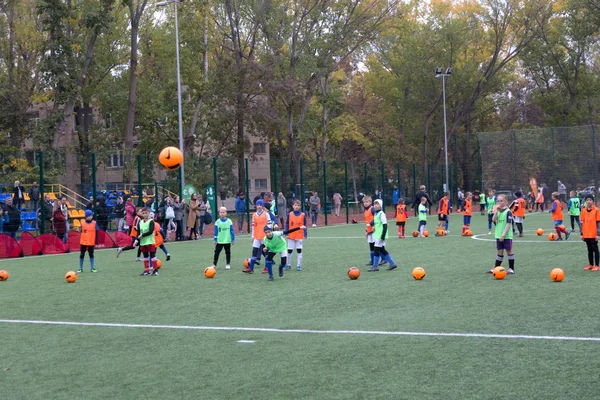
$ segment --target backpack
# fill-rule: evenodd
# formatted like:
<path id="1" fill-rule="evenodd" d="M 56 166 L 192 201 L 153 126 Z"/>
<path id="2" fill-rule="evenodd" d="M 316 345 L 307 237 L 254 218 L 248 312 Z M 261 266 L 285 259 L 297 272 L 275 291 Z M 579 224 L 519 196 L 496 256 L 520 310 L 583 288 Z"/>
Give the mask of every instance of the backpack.
<path id="1" fill-rule="evenodd" d="M 172 206 L 167 206 L 166 209 L 165 214 L 165 218 L 168 219 L 174 219 L 175 217 L 175 215 L 174 210 Z"/>

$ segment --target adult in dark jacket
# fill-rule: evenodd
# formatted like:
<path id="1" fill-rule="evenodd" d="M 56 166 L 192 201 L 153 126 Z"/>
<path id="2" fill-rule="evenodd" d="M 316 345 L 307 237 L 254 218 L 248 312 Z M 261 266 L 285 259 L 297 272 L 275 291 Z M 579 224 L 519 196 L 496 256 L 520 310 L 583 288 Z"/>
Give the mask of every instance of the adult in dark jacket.
<path id="1" fill-rule="evenodd" d="M 243 233 L 243 228 L 244 218 L 246 211 L 246 202 L 245 193 L 241 191 L 235 201 L 235 209 L 237 218 L 238 228 L 238 233 Z"/>
<path id="2" fill-rule="evenodd" d="M 15 181 L 13 195 L 13 203 L 17 210 L 21 210 L 21 208 L 25 200 L 25 193 L 24 188 L 20 182 L 19 181 Z"/>
<path id="3" fill-rule="evenodd" d="M 176 196 L 173 205 L 174 212 L 175 216 L 174 220 L 177 226 L 176 231 L 176 241 L 184 240 L 183 227 L 184 208 L 184 204 L 180 200 L 179 196 Z"/>
<path id="4" fill-rule="evenodd" d="M 16 240 L 16 233 L 18 230 L 21 223 L 20 212 L 18 208 L 13 205 L 13 199 L 9 196 L 5 201 L 5 205 L 3 209 L 4 224 L 3 225 L 3 231 L 8 234 Z"/>
<path id="5" fill-rule="evenodd" d="M 37 182 L 33 182 L 33 183 L 29 191 L 30 203 L 30 209 L 33 211 L 37 211 L 39 203 L 40 197 L 40 190 Z"/>
<path id="6" fill-rule="evenodd" d="M 53 219 L 54 231 L 56 235 L 61 241 L 65 242 L 65 237 L 67 233 L 67 220 L 60 206 L 60 203 L 57 203 L 57 205 L 54 209 L 53 214 Z"/>
<path id="7" fill-rule="evenodd" d="M 44 211 L 43 219 L 44 217 L 45 228 L 44 233 L 51 233 L 53 228 L 52 229 L 53 209 L 54 207 L 48 194 L 44 195 L 44 201 L 42 204 Z M 42 217 L 41 207 L 38 216 L 38 221 L 41 221 Z"/>
<path id="8" fill-rule="evenodd" d="M 124 224 L 125 220 L 124 221 L 125 213 L 125 202 L 124 202 L 122 197 L 120 195 L 117 199 L 117 203 L 116 203 L 113 211 L 115 215 L 116 221 L 116 227 L 117 231 L 123 231 Z"/>
<path id="9" fill-rule="evenodd" d="M 425 185 L 421 185 L 419 189 L 421 189 L 417 193 L 415 197 L 415 201 L 413 205 L 414 212 L 416 217 L 418 214 L 418 207 L 421 203 L 421 198 L 425 197 L 427 199 L 428 207 L 428 208 L 432 206 L 433 204 L 431 199 L 429 195 L 426 191 L 426 187 Z"/>
<path id="10" fill-rule="evenodd" d="M 105 231 L 107 231 L 108 227 L 109 217 L 109 211 L 106 205 L 106 198 L 102 196 L 98 198 L 95 212 L 97 217 L 98 229 Z"/>

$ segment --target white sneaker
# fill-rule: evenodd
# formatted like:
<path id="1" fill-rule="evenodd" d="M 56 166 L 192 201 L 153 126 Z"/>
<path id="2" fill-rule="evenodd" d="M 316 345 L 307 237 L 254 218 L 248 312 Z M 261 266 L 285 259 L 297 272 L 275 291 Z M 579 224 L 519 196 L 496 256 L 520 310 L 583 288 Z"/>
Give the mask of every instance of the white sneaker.
<path id="1" fill-rule="evenodd" d="M 312 224 L 312 227 L 316 227 L 317 225 L 316 224 Z"/>
<path id="2" fill-rule="evenodd" d="M 213 265 L 211 265 L 211 267 L 216 269 L 216 267 L 213 263 Z"/>
<path id="3" fill-rule="evenodd" d="M 510 274 L 515 274 L 515 272 L 512 268 L 508 268 L 507 273 Z"/>
<path id="4" fill-rule="evenodd" d="M 136 261 L 142 261 L 142 258 L 138 257 L 136 257 Z"/>
<path id="5" fill-rule="evenodd" d="M 231 268 L 230 265 L 226 265 L 225 269 L 228 270 L 232 269 Z"/>

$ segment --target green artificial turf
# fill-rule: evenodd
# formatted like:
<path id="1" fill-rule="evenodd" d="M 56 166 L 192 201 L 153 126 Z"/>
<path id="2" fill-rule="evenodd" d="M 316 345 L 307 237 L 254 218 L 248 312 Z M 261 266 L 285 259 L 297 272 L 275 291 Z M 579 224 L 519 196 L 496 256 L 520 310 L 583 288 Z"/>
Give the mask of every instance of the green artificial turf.
<path id="1" fill-rule="evenodd" d="M 394 225 L 387 248 L 399 264 L 398 270 L 367 273 L 368 249 L 362 224 L 310 229 L 304 248 L 303 272 L 292 269 L 270 283 L 258 268 L 252 276 L 241 273 L 243 259 L 250 255 L 250 237 L 241 235 L 232 249 L 232 270 L 226 271 L 223 251 L 214 280 L 204 278 L 202 271 L 212 263 L 213 245 L 209 239 L 168 245 L 173 260 L 164 263 L 158 277 L 139 277 L 142 267 L 131 250 L 116 260 L 114 250 L 96 251 L 96 274 L 89 273 L 89 260 L 76 283 L 66 284 L 63 273 L 78 268 L 78 254 L 0 260 L 0 269 L 9 270 L 10 278 L 0 284 L 0 319 L 97 323 L 163 325 L 167 327 L 74 326 L 0 322 L 0 395 L 2 399 L 288 399 L 292 398 L 437 399 L 597 399 L 597 372 L 600 365 L 600 342 L 517 338 L 445 337 L 434 333 L 461 333 L 548 336 L 600 337 L 600 312 L 595 304 L 600 274 L 582 271 L 588 260 L 585 246 L 575 235 L 568 242 L 551 242 L 533 232 L 540 226 L 550 233 L 553 224 L 548 214 L 531 214 L 525 219 L 526 237 L 515 239 L 516 273 L 499 282 L 484 272 L 494 266 L 495 244 L 487 234 L 487 217 L 475 214 L 472 226 L 476 238 L 459 237 L 463 216 L 451 216 L 449 237 L 396 239 Z M 323 331 L 362 331 L 354 333 L 297 333 L 278 331 L 175 329 L 167 326 L 272 328 Z M 567 277 L 560 283 L 552 282 L 548 273 L 557 266 L 564 269 Z M 409 272 L 416 266 L 423 266 L 428 274 L 422 281 L 414 281 Z M 350 266 L 361 267 L 360 279 L 350 282 L 345 273 Z M 372 334 L 365 331 L 433 333 L 429 336 Z M 417 227 L 417 219 L 408 220 L 407 234 Z M 434 233 L 434 217 L 429 219 L 429 230 Z"/>

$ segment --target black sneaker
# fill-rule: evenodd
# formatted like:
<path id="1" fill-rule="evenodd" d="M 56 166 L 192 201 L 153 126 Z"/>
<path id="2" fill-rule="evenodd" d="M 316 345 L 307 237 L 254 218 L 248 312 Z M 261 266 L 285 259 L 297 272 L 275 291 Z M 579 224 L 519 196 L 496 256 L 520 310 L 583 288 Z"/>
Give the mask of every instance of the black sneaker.
<path id="1" fill-rule="evenodd" d="M 567 232 L 565 235 L 565 240 L 568 240 L 571 234 L 572 233 Z"/>
<path id="2" fill-rule="evenodd" d="M 379 264 L 380 265 L 384 265 L 388 263 L 386 260 L 382 260 Z"/>
<path id="3" fill-rule="evenodd" d="M 166 261 L 170 261 L 171 258 L 169 254 L 167 254 L 166 259 Z"/>
<path id="4" fill-rule="evenodd" d="M 491 274 L 493 273 L 493 269 L 491 269 L 487 271 L 485 272 Z"/>
<path id="5" fill-rule="evenodd" d="M 141 276 L 150 276 L 150 272 L 146 271 L 145 271 L 141 274 L 139 275 Z"/>
<path id="6" fill-rule="evenodd" d="M 273 275 L 269 275 L 268 279 L 269 281 L 273 281 L 274 279 Z"/>
<path id="7" fill-rule="evenodd" d="M 369 268 L 367 272 L 375 272 L 379 271 L 379 268 L 377 267 L 373 267 L 375 266 L 371 267 L 370 270 Z"/>
<path id="8" fill-rule="evenodd" d="M 282 277 L 284 273 L 284 268 L 285 266 L 281 264 L 279 266 L 279 277 Z"/>
<path id="9" fill-rule="evenodd" d="M 562 241 L 563 239 L 564 238 L 560 237 L 555 240 L 557 241 Z"/>
<path id="10" fill-rule="evenodd" d="M 397 268 L 397 265 L 395 264 L 391 265 L 386 269 L 388 270 L 392 270 Z"/>
<path id="11" fill-rule="evenodd" d="M 154 270 L 152 273 L 153 276 L 158 276 L 159 274 L 158 270 Z"/>

